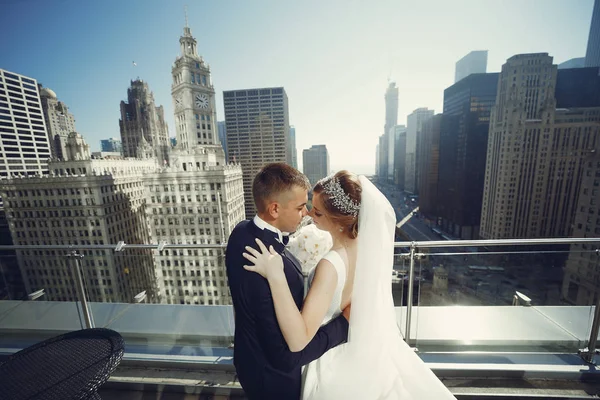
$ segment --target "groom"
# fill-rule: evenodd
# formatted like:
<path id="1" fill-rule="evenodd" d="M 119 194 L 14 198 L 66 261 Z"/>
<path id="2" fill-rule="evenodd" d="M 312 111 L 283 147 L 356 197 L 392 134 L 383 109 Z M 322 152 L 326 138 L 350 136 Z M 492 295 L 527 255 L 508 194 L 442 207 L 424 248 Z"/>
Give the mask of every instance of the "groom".
<path id="1" fill-rule="evenodd" d="M 253 219 L 240 222 L 231 233 L 226 250 L 226 268 L 235 314 L 234 363 L 239 380 L 249 400 L 270 400 L 301 399 L 301 367 L 318 358 L 330 349 L 346 341 L 348 332 L 348 322 L 346 312 L 319 329 L 312 341 L 301 352 L 290 352 L 278 324 L 268 282 L 258 274 L 246 270 L 242 267 L 249 262 L 242 256 L 245 246 L 257 247 L 256 238 L 262 240 L 268 248 L 271 244 L 282 256 L 286 278 L 296 304 L 300 310 L 303 302 L 304 284 L 301 266 L 296 258 L 284 248 L 288 238 L 286 232 L 293 232 L 307 213 L 307 192 L 310 188 L 308 179 L 299 171 L 284 163 L 273 163 L 263 167 L 253 180 L 253 196 L 258 214 Z"/>

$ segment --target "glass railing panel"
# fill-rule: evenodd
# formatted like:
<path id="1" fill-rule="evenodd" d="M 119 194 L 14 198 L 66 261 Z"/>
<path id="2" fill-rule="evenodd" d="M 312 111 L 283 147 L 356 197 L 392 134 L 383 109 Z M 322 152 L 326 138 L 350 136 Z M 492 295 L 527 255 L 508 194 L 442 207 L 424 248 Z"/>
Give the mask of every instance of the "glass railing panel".
<path id="1" fill-rule="evenodd" d="M 3 250 L 3 254 L 0 258 L 0 265 L 3 296 L 0 306 L 0 354 L 9 354 L 48 338 L 70 331 L 86 328 L 83 310 L 79 302 L 73 260 L 67 257 L 67 251 L 63 250 L 34 248 L 30 249 Z"/>
<path id="2" fill-rule="evenodd" d="M 408 284 L 409 274 L 409 261 L 408 254 L 405 253 L 406 249 L 396 248 L 394 256 L 394 263 L 392 273 L 392 293 L 394 304 L 396 308 L 396 314 L 398 318 L 398 326 L 404 338 L 405 334 L 405 324 L 401 324 L 406 318 L 407 308 L 406 310 L 409 282 Z"/>
<path id="3" fill-rule="evenodd" d="M 121 302 L 127 303 L 136 302 L 161 304 L 198 305 L 208 306 L 215 305 L 231 305 L 231 299 L 227 282 L 224 259 L 224 250 L 220 248 L 201 248 L 187 247 L 160 251 L 153 249 L 129 249 L 113 254 L 112 262 L 117 266 L 117 276 L 124 281 L 119 287 L 122 297 Z"/>
<path id="4" fill-rule="evenodd" d="M 576 352 L 586 340 L 593 317 L 589 304 L 576 306 L 568 298 L 569 282 L 565 271 L 571 260 L 590 255 L 597 257 L 594 249 L 555 244 L 530 246 L 443 247 L 418 250 L 415 262 L 415 278 L 418 306 L 412 312 L 411 337 L 419 348 L 426 350 L 467 350 L 472 351 L 480 349 L 504 351 L 559 351 Z"/>
<path id="5" fill-rule="evenodd" d="M 14 250 L 0 250 L 0 300 L 12 300 L 25 299 L 27 295 L 26 289 L 22 278 L 17 257 Z"/>
<path id="6" fill-rule="evenodd" d="M 234 319 L 224 266 L 223 249 L 187 246 L 183 248 L 158 250 L 154 249 L 128 249 L 110 254 L 107 259 L 109 266 L 114 264 L 120 299 L 117 303 L 92 303 L 91 308 L 96 326 L 114 329 L 126 338 L 126 352 L 134 357 L 175 357 L 180 361 L 231 363 L 234 326 Z M 89 286 L 95 289 L 95 281 Z"/>
<path id="7" fill-rule="evenodd" d="M 566 351 L 572 353 L 587 344 L 594 312 L 589 304 L 598 298 L 594 295 L 584 295 L 588 287 L 581 283 L 584 276 L 593 277 L 598 268 L 581 268 L 598 261 L 596 246 L 585 247 L 553 246 L 531 248 L 511 246 L 416 248 L 413 269 L 412 302 L 410 302 L 410 248 L 396 248 L 392 275 L 392 293 L 401 334 L 422 351 L 508 350 L 523 351 Z M 178 248 L 123 248 L 115 252 L 116 245 L 103 248 L 54 248 L 16 249 L 13 253 L 0 256 L 1 271 L 5 273 L 0 282 L 7 300 L 20 300 L 22 304 L 10 303 L 4 308 L 15 305 L 24 309 L 29 301 L 28 293 L 39 303 L 49 302 L 47 313 L 36 309 L 31 320 L 22 320 L 23 330 L 32 328 L 31 321 L 42 321 L 48 331 L 82 329 L 88 324 L 80 302 L 76 264 L 80 269 L 81 282 L 93 325 L 113 328 L 140 345 L 174 348 L 176 343 L 203 343 L 202 354 L 225 353 L 232 341 L 234 320 L 226 277 L 222 247 L 183 246 Z M 11 294 L 7 271 L 16 265 L 26 280 L 19 296 Z M 56 301 L 70 308 L 55 320 L 48 319 L 57 309 Z M 578 278 L 580 284 L 576 291 L 573 284 Z M 411 327 L 409 336 L 406 328 L 409 318 Z"/>

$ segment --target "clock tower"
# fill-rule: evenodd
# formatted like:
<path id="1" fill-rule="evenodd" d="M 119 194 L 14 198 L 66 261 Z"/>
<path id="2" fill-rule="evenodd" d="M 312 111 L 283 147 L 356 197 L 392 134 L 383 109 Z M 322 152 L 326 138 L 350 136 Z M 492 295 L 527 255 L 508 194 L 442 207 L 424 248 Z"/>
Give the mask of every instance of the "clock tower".
<path id="1" fill-rule="evenodd" d="M 175 124 L 177 141 L 177 150 L 190 153 L 198 153 L 201 148 L 215 156 L 215 162 L 225 162 L 224 153 L 218 138 L 217 129 L 215 94 L 214 88 L 211 81 L 210 68 L 197 53 L 197 41 L 192 35 L 186 17 L 186 24 L 183 35 L 179 39 L 181 54 L 175 61 L 172 68 L 172 95 L 174 107 Z"/>
<path id="2" fill-rule="evenodd" d="M 227 162 L 218 135 L 214 89 L 211 80 L 209 67 L 197 53 L 197 42 L 188 26 L 186 9 L 186 21 L 183 33 L 179 40 L 181 52 L 172 65 L 172 94 L 177 142 L 176 146 L 170 149 L 168 162 L 158 169 L 158 173 L 144 177 L 145 184 L 152 195 L 146 211 L 149 219 L 154 219 L 155 223 L 150 225 L 151 237 L 162 243 L 177 244 L 212 245 L 224 243 L 233 229 L 245 216 L 243 189 L 243 178 L 241 165 Z M 194 253 L 195 265 L 182 261 L 178 252 L 161 252 L 155 258 L 157 265 L 172 265 L 168 270 L 156 268 L 161 301 L 170 304 L 188 304 L 215 305 L 231 304 L 226 278 L 223 251 L 212 249 Z M 183 288 L 173 289 L 172 275 L 187 277 Z M 167 214 L 171 226 L 165 228 L 157 222 Z"/>

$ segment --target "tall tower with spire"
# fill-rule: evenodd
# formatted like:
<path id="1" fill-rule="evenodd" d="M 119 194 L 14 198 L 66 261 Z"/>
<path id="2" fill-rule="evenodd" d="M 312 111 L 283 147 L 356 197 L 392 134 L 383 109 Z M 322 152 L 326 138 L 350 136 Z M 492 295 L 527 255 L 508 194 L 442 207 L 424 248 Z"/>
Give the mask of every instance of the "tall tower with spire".
<path id="1" fill-rule="evenodd" d="M 385 120 L 384 131 L 384 135 L 388 134 L 391 128 L 395 127 L 397 124 L 398 118 L 398 101 L 399 91 L 397 86 L 395 82 L 389 82 L 389 84 L 385 94 L 386 111 Z"/>
<path id="2" fill-rule="evenodd" d="M 225 156 L 218 137 L 217 128 L 215 94 L 214 88 L 211 81 L 210 67 L 197 53 L 197 41 L 192 35 L 191 30 L 188 24 L 186 11 L 186 23 L 183 34 L 179 39 L 181 55 L 176 58 L 172 68 L 172 95 L 175 112 L 177 150 L 190 153 L 197 153 L 196 148 L 203 148 L 206 154 L 211 154 L 207 163 L 217 165 L 225 163 Z"/>
<path id="3" fill-rule="evenodd" d="M 390 149 L 390 143 L 395 143 L 389 138 L 395 135 L 393 130 L 397 124 L 398 108 L 398 88 L 395 82 L 390 82 L 388 79 L 388 87 L 385 94 L 385 103 L 386 109 L 384 131 L 380 139 L 379 143 L 377 167 L 378 175 L 385 180 L 390 179 L 390 175 L 393 180 L 393 167 L 390 171 L 390 165 L 393 165 L 393 157 L 394 151 L 393 144 Z"/>

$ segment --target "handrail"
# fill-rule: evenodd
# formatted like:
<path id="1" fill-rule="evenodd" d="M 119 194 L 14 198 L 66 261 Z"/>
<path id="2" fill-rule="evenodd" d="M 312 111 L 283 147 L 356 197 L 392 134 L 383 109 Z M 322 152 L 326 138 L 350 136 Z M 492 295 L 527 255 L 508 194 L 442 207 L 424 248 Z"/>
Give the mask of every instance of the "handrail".
<path id="1" fill-rule="evenodd" d="M 505 239 L 483 240 L 454 240 L 432 241 L 406 241 L 393 243 L 395 248 L 407 247 L 424 248 L 449 247 L 467 247 L 488 246 L 537 245 L 573 244 L 596 243 L 600 243 L 600 237 L 596 238 L 550 238 L 528 239 Z M 89 249 L 95 249 L 116 250 L 121 251 L 127 249 L 181 249 L 192 248 L 203 249 L 226 248 L 227 243 L 217 244 L 168 244 L 164 243 L 150 244 L 129 244 L 121 242 L 115 244 L 94 245 L 82 244 L 58 245 L 0 245 L 0 250 L 34 249 L 43 250 L 69 250 L 78 249 L 82 250 Z"/>
<path id="2" fill-rule="evenodd" d="M 595 238 L 550 238 L 528 239 L 507 239 L 473 240 L 454 240 L 432 241 L 422 241 L 400 242 L 396 242 L 394 247 L 409 247 L 413 246 L 419 248 L 452 247 L 466 247 L 489 246 L 533 245 L 573 244 L 590 243 L 600 243 L 600 237 Z"/>

